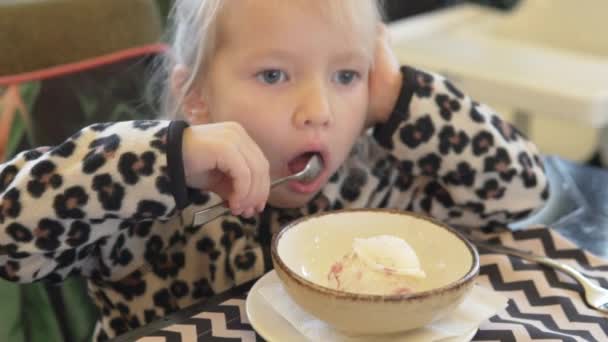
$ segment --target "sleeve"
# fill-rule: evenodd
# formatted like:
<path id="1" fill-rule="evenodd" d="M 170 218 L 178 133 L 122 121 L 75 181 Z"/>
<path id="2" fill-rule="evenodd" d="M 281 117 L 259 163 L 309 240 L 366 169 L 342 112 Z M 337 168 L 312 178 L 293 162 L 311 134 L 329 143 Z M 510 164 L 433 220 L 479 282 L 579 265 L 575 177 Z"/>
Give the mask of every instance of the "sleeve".
<path id="1" fill-rule="evenodd" d="M 181 134 L 185 125 L 179 122 L 161 121 L 132 121 L 93 125 L 83 129 L 56 147 L 35 149 L 20 153 L 11 160 L 0 165 L 0 277 L 13 281 L 26 282 L 49 278 L 58 281 L 72 274 L 88 273 L 94 268 L 93 259 L 88 257 L 98 252 L 97 244 L 113 239 L 121 229 L 121 222 L 163 221 L 174 215 L 177 209 L 186 205 L 183 195 L 185 188 L 181 158 Z M 168 165 L 168 159 L 173 159 L 173 165 Z"/>
<path id="2" fill-rule="evenodd" d="M 397 160 L 400 175 L 398 188 L 404 191 L 417 186 L 409 209 L 425 212 L 447 223 L 461 226 L 490 228 L 503 225 L 509 221 L 522 218 L 541 207 L 548 197 L 548 182 L 536 147 L 515 128 L 503 120 L 490 108 L 474 101 L 458 89 L 449 81 L 439 75 L 428 73 L 405 66 L 402 70 L 403 76 L 402 90 L 394 111 L 386 122 L 373 128 L 373 135 L 378 144 Z"/>

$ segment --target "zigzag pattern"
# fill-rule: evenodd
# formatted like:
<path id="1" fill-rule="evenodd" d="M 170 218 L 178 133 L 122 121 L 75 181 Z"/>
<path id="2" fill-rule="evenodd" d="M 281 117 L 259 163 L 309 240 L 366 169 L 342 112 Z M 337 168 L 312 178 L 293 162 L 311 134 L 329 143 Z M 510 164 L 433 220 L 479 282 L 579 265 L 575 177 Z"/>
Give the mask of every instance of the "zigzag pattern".
<path id="1" fill-rule="evenodd" d="M 550 331 L 538 326 L 533 322 L 519 321 L 515 319 L 510 319 L 502 318 L 498 315 L 491 318 L 490 321 L 494 323 L 498 323 L 502 327 L 510 329 L 511 335 L 508 335 L 509 339 L 512 335 L 516 342 L 517 341 L 535 340 L 552 341 L 574 341 L 572 342 L 581 341 L 594 341 L 592 340 L 584 340 L 570 336 Z M 484 330 L 480 329 L 478 334 L 485 333 L 491 336 L 493 335 L 495 330 Z M 517 339 L 514 335 L 514 331 L 517 335 Z"/>
<path id="2" fill-rule="evenodd" d="M 181 333 L 169 331 L 165 331 L 161 330 L 153 333 L 146 337 L 139 339 L 138 342 L 179 342 L 183 341 Z"/>
<path id="3" fill-rule="evenodd" d="M 515 342 L 535 340 L 552 341 L 608 341 L 608 318 L 586 306 L 581 296 L 579 285 L 568 276 L 548 268 L 516 258 L 480 249 L 480 273 L 478 283 L 491 288 L 510 298 L 507 308 L 482 324 L 474 338 L 475 341 L 490 341 Z M 142 342 L 230 341 L 264 341 L 253 331 L 246 314 L 244 297 L 238 297 L 209 308 L 202 312 L 138 340 Z M 578 249 L 555 233 L 547 229 L 532 229 L 493 236 L 490 240 L 512 247 L 529 250 L 570 264 L 578 268 L 601 285 L 608 288 L 608 264 L 596 257 Z"/>
<path id="4" fill-rule="evenodd" d="M 595 267 L 592 267 L 587 255 L 587 253 L 582 250 L 575 247 L 564 249 L 557 248 L 552 233 L 547 229 L 531 229 L 525 230 L 516 231 L 511 234 L 515 240 L 521 241 L 526 240 L 540 240 L 544 249 L 539 252 L 548 257 L 556 259 L 571 259 L 577 262 L 581 266 L 585 268 L 601 270 L 602 271 L 608 271 L 608 265 L 604 265 Z"/>
<path id="5" fill-rule="evenodd" d="M 181 320 L 177 323 L 150 334 L 137 340 L 139 342 L 189 342 L 194 341 L 217 342 L 251 342 L 264 341 L 261 337 L 255 333 L 248 320 L 245 311 L 244 300 L 240 299 L 231 299 L 206 311 L 185 319 Z"/>
<path id="6" fill-rule="evenodd" d="M 558 296 L 542 296 L 536 287 L 533 280 L 510 282 L 505 282 L 494 264 L 493 265 L 483 266 L 480 274 L 489 276 L 490 283 L 495 290 L 503 292 L 514 291 L 523 291 L 529 304 L 536 307 L 545 306 L 560 306 L 571 323 L 594 323 L 599 325 L 605 331 L 608 337 L 608 322 L 605 318 L 580 314 L 570 298 Z M 537 315 L 539 320 L 541 320 L 551 328 L 559 329 L 553 321 L 550 315 Z M 520 312 L 509 312 L 514 316 L 526 315 Z M 509 307 L 510 308 L 515 305 L 513 302 Z"/>
<path id="7" fill-rule="evenodd" d="M 505 312 L 493 317 L 480 328 L 474 340 L 489 340 L 514 341 L 540 339 L 567 341 L 608 341 L 608 318 L 587 307 L 582 299 L 580 286 L 567 276 L 548 268 L 513 257 L 489 252 L 481 248 L 480 281 L 511 298 Z M 600 265 L 598 259 L 583 251 L 573 248 L 566 242 L 547 229 L 534 229 L 493 237 L 493 241 L 517 248 L 531 250 L 538 254 L 568 262 L 584 270 L 586 274 L 603 286 L 608 287 L 608 265 Z"/>
<path id="8" fill-rule="evenodd" d="M 498 330 L 500 329 L 492 330 L 486 330 L 480 329 L 474 337 L 475 341 L 489 341 L 512 342 L 517 342 L 514 335 L 513 331 L 509 330 Z"/>

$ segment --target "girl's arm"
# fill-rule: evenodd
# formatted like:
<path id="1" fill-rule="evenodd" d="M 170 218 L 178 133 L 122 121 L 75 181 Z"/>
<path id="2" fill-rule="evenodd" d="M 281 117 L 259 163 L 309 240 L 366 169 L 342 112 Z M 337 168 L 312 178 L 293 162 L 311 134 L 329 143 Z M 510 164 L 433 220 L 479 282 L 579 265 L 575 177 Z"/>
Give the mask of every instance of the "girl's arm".
<path id="1" fill-rule="evenodd" d="M 168 170 L 167 136 L 172 124 L 168 121 L 134 121 L 108 124 L 97 124 L 85 128 L 58 146 L 51 148 L 41 148 L 23 152 L 0 166 L 0 276 L 9 280 L 27 282 L 43 278 L 59 281 L 71 273 L 87 273 L 99 267 L 91 256 L 98 252 L 97 243 L 115 243 L 121 229 L 138 222 L 167 220 L 174 215 L 176 206 Z M 119 247 L 117 258 L 121 259 Z"/>
<path id="2" fill-rule="evenodd" d="M 401 175 L 396 188 L 400 191 L 409 191 L 414 186 L 418 186 L 409 209 L 423 211 L 435 217 L 456 225 L 489 227 L 503 224 L 511 220 L 523 217 L 541 206 L 548 196 L 548 182 L 536 147 L 511 125 L 504 121 L 488 107 L 475 102 L 443 77 L 403 66 L 403 84 L 394 110 L 388 119 L 374 128 L 374 139 L 397 160 Z"/>

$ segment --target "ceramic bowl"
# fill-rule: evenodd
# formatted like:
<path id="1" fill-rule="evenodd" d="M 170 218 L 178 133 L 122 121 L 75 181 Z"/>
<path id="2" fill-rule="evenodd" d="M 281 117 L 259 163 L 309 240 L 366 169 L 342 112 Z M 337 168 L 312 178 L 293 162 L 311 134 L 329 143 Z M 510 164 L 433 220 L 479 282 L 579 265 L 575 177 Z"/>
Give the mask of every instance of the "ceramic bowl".
<path id="1" fill-rule="evenodd" d="M 443 224 L 418 214 L 400 211 L 376 209 L 346 210 L 319 214 L 302 218 L 286 226 L 272 240 L 271 253 L 274 267 L 286 291 L 299 306 L 310 314 L 349 335 L 374 335 L 405 331 L 421 327 L 441 318 L 457 307 L 472 287 L 479 271 L 479 256 L 474 246 L 453 229 Z M 373 295 L 339 291 L 328 287 L 328 273 L 332 264 L 351 250 L 354 238 L 365 238 L 379 235 L 393 235 L 404 240 L 413 248 L 419 259 L 422 268 L 426 273 L 426 278 L 420 280 L 416 291 L 400 295 Z"/>

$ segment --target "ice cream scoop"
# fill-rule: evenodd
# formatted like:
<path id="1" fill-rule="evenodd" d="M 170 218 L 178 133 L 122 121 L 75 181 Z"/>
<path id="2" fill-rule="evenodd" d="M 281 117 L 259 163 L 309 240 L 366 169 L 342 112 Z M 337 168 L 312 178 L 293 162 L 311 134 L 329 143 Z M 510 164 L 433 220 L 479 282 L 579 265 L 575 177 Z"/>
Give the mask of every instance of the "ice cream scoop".
<path id="1" fill-rule="evenodd" d="M 402 239 L 389 235 L 382 235 L 364 239 L 356 238 L 353 243 L 353 249 L 356 254 L 367 266 L 376 271 L 389 272 L 401 275 L 423 278 L 426 276 L 425 272 L 421 269 L 419 259 L 411 246 Z"/>
<path id="2" fill-rule="evenodd" d="M 363 239 L 359 238 L 355 239 L 351 250 L 339 260 L 332 264 L 327 276 L 329 287 L 342 291 L 367 294 L 392 295 L 406 294 L 415 291 L 416 281 L 427 276 L 421 268 L 419 260 L 413 249 L 404 240 L 394 236 L 386 235 L 381 235 Z"/>

